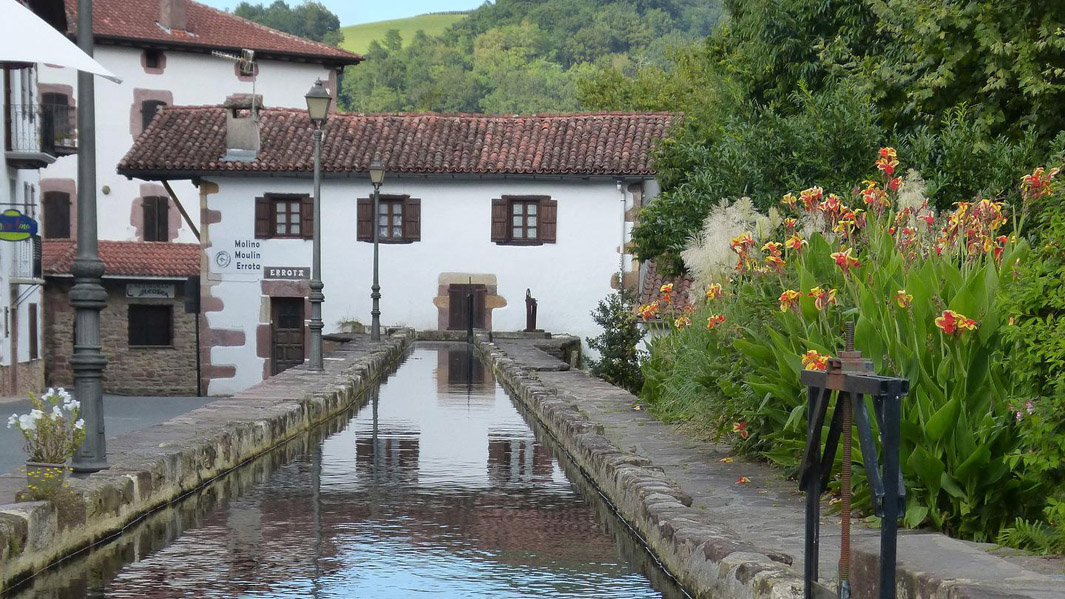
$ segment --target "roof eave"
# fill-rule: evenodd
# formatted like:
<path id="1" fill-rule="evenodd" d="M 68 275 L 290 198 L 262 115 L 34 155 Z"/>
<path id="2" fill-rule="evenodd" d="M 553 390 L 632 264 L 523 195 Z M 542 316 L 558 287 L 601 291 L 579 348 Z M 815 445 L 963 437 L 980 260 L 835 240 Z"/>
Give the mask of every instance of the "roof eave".
<path id="1" fill-rule="evenodd" d="M 151 39 L 104 35 L 97 34 L 94 38 L 94 42 L 109 45 L 162 50 L 173 50 L 208 54 L 214 51 L 219 51 L 239 54 L 243 47 L 237 46 L 216 45 L 191 42 L 167 41 Z M 353 54 L 349 57 L 317 54 L 286 52 L 273 50 L 255 49 L 256 57 L 272 60 L 318 64 L 332 68 L 361 64 L 365 59 L 363 55 Z M 77 36 L 69 36 L 76 40 Z"/>
<path id="2" fill-rule="evenodd" d="M 405 172 L 388 172 L 389 177 L 398 178 L 503 179 L 531 179 L 540 178 L 585 180 L 592 179 L 615 180 L 620 178 L 627 180 L 638 179 L 642 180 L 655 179 L 656 172 L 582 173 L 484 173 L 462 172 Z M 153 180 L 176 180 L 195 179 L 207 177 L 274 178 L 280 177 L 293 178 L 311 178 L 314 172 L 305 170 L 287 171 L 241 171 L 200 169 L 182 170 L 153 170 L 128 169 L 118 168 L 117 173 L 130 179 Z M 369 178 L 367 171 L 324 171 L 321 175 L 323 179 Z"/>

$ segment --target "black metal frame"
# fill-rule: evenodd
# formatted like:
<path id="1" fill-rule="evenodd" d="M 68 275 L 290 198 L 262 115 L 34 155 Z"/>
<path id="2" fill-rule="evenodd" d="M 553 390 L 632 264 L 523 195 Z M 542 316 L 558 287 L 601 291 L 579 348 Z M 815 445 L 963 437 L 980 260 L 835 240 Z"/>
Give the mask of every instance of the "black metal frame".
<path id="1" fill-rule="evenodd" d="M 895 589 L 898 520 L 905 510 L 905 491 L 899 461 L 901 398 L 909 392 L 909 382 L 904 379 L 885 377 L 859 372 L 845 372 L 839 359 L 832 359 L 826 371 L 804 371 L 799 378 L 808 391 L 808 438 L 801 464 L 800 488 L 807 492 L 805 554 L 805 598 L 811 599 L 818 575 L 820 496 L 827 488 L 843 428 L 843 402 L 849 402 L 856 426 L 867 478 L 873 491 L 875 514 L 882 519 L 880 541 L 880 599 L 894 599 Z M 867 395 L 872 397 L 883 453 L 883 469 L 879 464 L 873 432 L 865 399 Z M 822 428 L 834 394 L 837 399 L 823 454 L 821 450 Z"/>

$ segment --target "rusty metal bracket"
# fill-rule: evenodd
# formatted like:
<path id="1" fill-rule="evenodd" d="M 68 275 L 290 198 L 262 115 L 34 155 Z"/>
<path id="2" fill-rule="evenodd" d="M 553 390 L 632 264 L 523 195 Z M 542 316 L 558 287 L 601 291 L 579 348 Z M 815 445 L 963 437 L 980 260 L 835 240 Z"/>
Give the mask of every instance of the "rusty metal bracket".
<path id="1" fill-rule="evenodd" d="M 802 458 L 799 485 L 806 493 L 805 598 L 813 599 L 813 588 L 818 578 L 820 496 L 827 489 L 839 443 L 843 443 L 844 460 L 842 477 L 843 519 L 840 565 L 840 599 L 849 598 L 850 534 L 850 486 L 852 431 L 856 427 L 865 472 L 872 491 L 875 514 L 881 518 L 879 599 L 894 599 L 898 521 L 905 509 L 905 491 L 899 463 L 899 450 L 901 415 L 901 398 L 909 393 L 909 383 L 906 379 L 877 376 L 872 371 L 872 365 L 853 347 L 853 325 L 847 325 L 847 350 L 830 360 L 826 371 L 803 371 L 799 377 L 808 392 L 808 438 Z M 879 463 L 876 441 L 865 396 L 872 398 L 884 465 Z M 835 399 L 835 407 L 822 452 L 822 434 L 829 406 Z"/>

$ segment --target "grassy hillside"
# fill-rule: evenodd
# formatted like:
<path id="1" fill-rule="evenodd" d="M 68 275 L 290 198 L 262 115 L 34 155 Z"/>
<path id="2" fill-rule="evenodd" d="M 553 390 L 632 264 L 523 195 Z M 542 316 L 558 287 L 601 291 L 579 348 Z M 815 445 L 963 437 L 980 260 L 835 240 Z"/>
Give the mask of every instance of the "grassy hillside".
<path id="1" fill-rule="evenodd" d="M 350 26 L 341 28 L 345 41 L 340 45 L 345 49 L 359 53 L 366 52 L 371 41 L 376 40 L 380 41 L 384 39 L 386 32 L 392 29 L 398 30 L 404 41 L 409 41 L 419 29 L 430 35 L 438 35 L 453 24 L 467 17 L 467 13 L 439 13 L 422 15 L 408 18 L 383 21 Z"/>

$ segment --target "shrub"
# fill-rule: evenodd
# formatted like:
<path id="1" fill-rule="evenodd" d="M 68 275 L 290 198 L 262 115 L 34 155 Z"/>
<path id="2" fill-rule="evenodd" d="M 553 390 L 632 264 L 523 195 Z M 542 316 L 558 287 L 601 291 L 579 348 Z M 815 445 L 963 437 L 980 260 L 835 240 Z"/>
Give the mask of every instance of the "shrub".
<path id="1" fill-rule="evenodd" d="M 587 339 L 590 348 L 599 352 L 600 356 L 598 360 L 589 360 L 591 373 L 613 384 L 637 393 L 644 382 L 640 370 L 638 345 L 643 335 L 634 312 L 634 300 L 632 292 L 623 290 L 608 296 L 599 302 L 597 308 L 592 312 L 593 320 L 604 329 L 603 334 Z"/>

